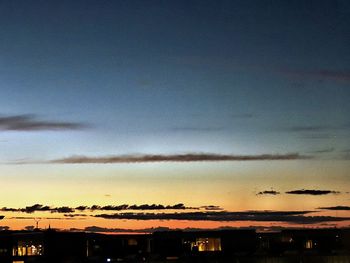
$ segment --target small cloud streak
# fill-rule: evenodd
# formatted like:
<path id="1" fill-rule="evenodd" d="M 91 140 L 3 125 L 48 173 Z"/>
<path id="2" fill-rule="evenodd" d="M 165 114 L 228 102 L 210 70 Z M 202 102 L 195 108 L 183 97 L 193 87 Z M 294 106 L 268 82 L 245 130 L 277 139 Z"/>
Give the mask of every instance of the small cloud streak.
<path id="1" fill-rule="evenodd" d="M 225 127 L 206 127 L 188 126 L 184 126 L 180 127 L 173 127 L 172 126 L 171 131 L 178 132 L 219 132 L 225 130 Z"/>
<path id="2" fill-rule="evenodd" d="M 320 125 L 308 125 L 304 126 L 297 126 L 289 127 L 288 130 L 294 132 L 319 132 L 333 130 L 334 128 L 335 127 Z"/>
<path id="3" fill-rule="evenodd" d="M 337 194 L 341 193 L 339 191 L 327 190 L 314 190 L 306 189 L 302 189 L 300 190 L 294 190 L 285 192 L 286 194 L 303 195 L 324 195 L 333 194 Z"/>
<path id="4" fill-rule="evenodd" d="M 327 140 L 336 138 L 336 135 L 327 133 L 326 134 L 322 133 L 313 133 L 309 134 L 305 134 L 301 136 L 302 139 L 306 139 L 319 140 Z"/>
<path id="5" fill-rule="evenodd" d="M 5 131 L 29 131 L 52 130 L 78 130 L 83 129 L 87 127 L 87 125 L 82 123 L 70 122 L 50 121 L 38 119 L 36 115 L 9 115 L 7 116 L 0 116 L 0 130 Z"/>
<path id="6" fill-rule="evenodd" d="M 209 205 L 207 206 L 201 206 L 200 209 L 203 209 L 207 211 L 217 211 L 222 210 L 224 209 L 219 206 L 213 205 Z"/>
<path id="7" fill-rule="evenodd" d="M 289 76 L 295 77 L 296 78 L 311 79 L 322 80 L 326 80 L 344 83 L 346 83 L 350 82 L 350 71 L 347 71 L 323 69 L 323 70 L 304 71 L 290 70 L 284 70 L 283 73 Z"/>
<path id="8" fill-rule="evenodd" d="M 67 158 L 51 160 L 49 163 L 58 164 L 96 164 L 119 163 L 141 163 L 164 162 L 202 162 L 209 161 L 213 162 L 226 161 L 244 161 L 285 160 L 294 160 L 309 159 L 313 157 L 310 156 L 301 155 L 297 153 L 283 154 L 273 154 L 251 155 L 227 155 L 217 154 L 207 153 L 209 154 L 201 153 L 190 153 L 188 154 L 158 155 L 149 154 L 147 155 L 129 155 L 107 156 L 98 157 L 78 156 L 72 156 Z"/>
<path id="9" fill-rule="evenodd" d="M 318 209 L 326 210 L 341 211 L 348 211 L 350 210 L 350 206 L 334 206 L 330 207 L 319 207 Z"/>
<path id="10" fill-rule="evenodd" d="M 256 194 L 258 195 L 279 195 L 280 193 L 280 192 L 273 190 L 264 190 L 266 191 L 261 191 Z"/>
<path id="11" fill-rule="evenodd" d="M 75 229 L 78 231 L 82 231 L 100 233 L 152 233 L 160 231 L 167 231 L 171 230 L 170 228 L 166 227 L 146 228 L 142 229 L 133 229 L 113 228 L 108 228 L 96 226 L 89 226 L 82 229 Z"/>
<path id="12" fill-rule="evenodd" d="M 327 148 L 318 150 L 310 151 L 310 153 L 317 154 L 321 154 L 334 152 L 335 150 L 335 148 L 331 147 L 333 148 Z"/>

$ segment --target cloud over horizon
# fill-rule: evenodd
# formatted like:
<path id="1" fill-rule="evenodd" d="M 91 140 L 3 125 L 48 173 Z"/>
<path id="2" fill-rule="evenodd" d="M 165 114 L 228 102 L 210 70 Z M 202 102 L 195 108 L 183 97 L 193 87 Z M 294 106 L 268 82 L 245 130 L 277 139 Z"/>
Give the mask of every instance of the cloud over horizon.
<path id="1" fill-rule="evenodd" d="M 181 203 L 177 203 L 179 204 L 171 205 L 153 204 L 129 205 L 125 204 L 119 205 L 109 205 L 101 206 L 97 205 L 87 206 L 83 205 L 75 207 L 61 206 L 63 207 L 53 207 L 45 205 L 37 204 L 31 206 L 27 206 L 23 208 L 14 208 L 4 207 L 0 208 L 0 211 L 5 212 L 18 212 L 29 213 L 40 212 L 63 213 L 73 213 L 76 211 L 82 212 L 83 211 L 112 211 L 135 210 L 190 210 L 188 209 L 197 210 L 203 209 L 206 210 L 223 210 L 220 207 L 211 205 L 198 207 L 188 207 Z"/>
<path id="2" fill-rule="evenodd" d="M 311 189 L 313 190 L 307 189 L 302 189 L 300 190 L 294 190 L 285 192 L 286 194 L 303 195 L 324 195 L 333 194 L 337 194 L 341 193 L 339 191 L 329 190 L 317 190 Z"/>
<path id="3" fill-rule="evenodd" d="M 264 190 L 266 191 L 261 191 L 256 194 L 258 195 L 279 195 L 280 193 L 280 192 L 273 190 Z"/>
<path id="4" fill-rule="evenodd" d="M 348 211 L 350 210 L 350 206 L 333 206 L 329 207 L 319 207 L 318 209 L 326 210 L 341 211 Z"/>
<path id="5" fill-rule="evenodd" d="M 123 155 L 103 156 L 99 157 L 79 156 L 73 156 L 65 158 L 60 159 L 56 159 L 48 161 L 49 163 L 58 164 L 85 164 L 92 163 L 96 164 L 117 163 L 139 163 L 162 162 L 180 162 L 223 161 L 253 161 L 276 160 L 296 160 L 309 159 L 313 156 L 300 155 L 299 153 L 277 154 L 244 155 L 229 155 L 209 153 L 189 153 L 187 154 L 172 154 L 168 155 L 164 154 L 127 155 Z"/>
<path id="6" fill-rule="evenodd" d="M 220 211 L 222 212 L 199 212 L 177 213 L 129 213 L 107 214 L 99 214 L 94 216 L 106 219 L 133 220 L 176 220 L 199 221 L 217 221 L 224 222 L 241 221 L 284 222 L 299 224 L 310 224 L 337 221 L 345 221 L 350 220 L 350 217 L 315 216 L 304 216 L 314 211 L 256 211 L 232 212 Z"/>
<path id="7" fill-rule="evenodd" d="M 85 128 L 88 126 L 87 124 L 75 122 L 67 122 L 55 121 L 41 120 L 35 115 L 26 114 L 24 115 L 0 115 L 0 131 L 29 131 L 52 130 L 77 130 Z"/>
<path id="8" fill-rule="evenodd" d="M 73 228 L 69 230 L 74 231 L 81 231 L 107 233 L 152 233 L 166 231 L 166 232 L 171 231 L 182 231 L 186 232 L 207 231 L 213 231 L 228 230 L 247 229 L 251 229 L 254 227 L 234 227 L 228 226 L 213 228 L 194 228 L 190 227 L 184 228 L 174 228 L 161 226 L 148 228 L 133 229 L 123 228 L 111 228 L 95 226 L 89 226 L 82 229 L 77 229 Z"/>

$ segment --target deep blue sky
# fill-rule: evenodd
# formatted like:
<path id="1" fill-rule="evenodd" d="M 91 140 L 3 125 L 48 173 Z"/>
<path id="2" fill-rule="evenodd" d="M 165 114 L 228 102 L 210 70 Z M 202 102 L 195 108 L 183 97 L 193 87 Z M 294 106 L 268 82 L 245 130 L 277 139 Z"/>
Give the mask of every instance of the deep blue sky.
<path id="1" fill-rule="evenodd" d="M 167 205 L 182 203 L 189 207 L 217 205 L 228 211 L 283 210 L 313 211 L 320 207 L 349 206 L 350 136 L 350 0 L 241 1 L 195 0 L 173 1 L 132 0 L 58 1 L 0 0 L 0 207 L 20 208 L 36 204 L 62 206 L 160 203 Z M 239 222 L 199 223 L 159 221 L 116 220 L 82 216 L 79 220 L 44 219 L 49 214 L 44 212 L 42 225 L 65 228 L 92 226 L 133 228 L 167 226 L 175 228 L 196 227 L 243 226 Z M 33 222 L 18 218 L 22 212 L 11 213 L 1 208 L 6 218 L 0 223 L 18 230 Z M 313 215 L 349 216 L 349 211 L 325 211 Z M 336 226 L 348 226 L 350 221 L 339 221 Z M 159 154 L 156 161 L 146 154 Z"/>
<path id="2" fill-rule="evenodd" d="M 30 144 L 23 133 L 1 135 L 23 140 L 28 149 L 11 154 L 13 145 L 8 145 L 7 159 L 35 157 L 41 159 L 47 141 L 55 140 L 68 142 L 63 149 L 48 150 L 51 156 L 78 154 L 106 154 L 138 152 L 224 152 L 229 153 L 304 152 L 327 148 L 348 149 L 350 84 L 350 30 L 349 2 L 339 1 L 83 1 L 0 1 L 0 74 L 1 80 L 0 113 L 5 116 L 35 114 L 38 119 L 57 121 L 82 122 L 90 125 L 90 129 L 59 134 L 40 131 L 40 139 L 31 133 Z"/>

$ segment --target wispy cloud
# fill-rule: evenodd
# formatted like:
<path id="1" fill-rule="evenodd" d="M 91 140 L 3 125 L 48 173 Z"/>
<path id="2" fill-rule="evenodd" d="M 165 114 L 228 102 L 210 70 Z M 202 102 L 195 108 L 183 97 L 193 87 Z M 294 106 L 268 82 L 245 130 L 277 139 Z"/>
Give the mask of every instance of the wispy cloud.
<path id="1" fill-rule="evenodd" d="M 302 215 L 307 214 L 314 211 L 245 211 L 241 212 L 213 211 L 208 211 L 204 212 L 200 211 L 200 212 L 169 213 L 137 213 L 129 212 L 125 213 L 109 214 L 103 214 L 95 215 L 95 217 L 100 217 L 108 219 L 124 219 L 147 220 L 153 220 L 157 219 L 162 220 L 175 220 L 212 221 L 235 221 L 239 220 L 242 221 L 249 220 L 270 221 L 272 217 L 277 218 L 288 216 Z"/>
<path id="2" fill-rule="evenodd" d="M 225 127 L 207 127 L 189 126 L 180 126 L 178 127 L 173 127 L 169 130 L 176 132 L 217 132 L 225 130 Z"/>
<path id="3" fill-rule="evenodd" d="M 302 189 L 300 190 L 294 190 L 285 192 L 286 194 L 303 195 L 324 195 L 333 194 L 337 194 L 341 193 L 339 191 L 327 190 L 314 190 L 306 189 Z"/>
<path id="4" fill-rule="evenodd" d="M 209 211 L 216 211 L 223 210 L 223 208 L 219 206 L 213 205 L 209 205 L 205 206 L 202 206 L 198 208 L 203 209 Z"/>
<path id="5" fill-rule="evenodd" d="M 76 211 L 82 212 L 83 211 L 112 211 L 135 210 L 172 210 L 205 209 L 211 207 L 215 208 L 215 206 L 190 207 L 188 207 L 181 203 L 173 205 L 152 204 L 130 205 L 125 204 L 119 205 L 108 205 L 102 206 L 96 205 L 88 206 L 82 205 L 75 207 L 61 206 L 63 207 L 53 207 L 45 205 L 37 204 L 31 206 L 27 206 L 23 208 L 14 208 L 4 207 L 0 208 L 0 211 L 5 212 L 18 212 L 29 213 L 40 212 L 63 213 L 73 213 Z"/>
<path id="6" fill-rule="evenodd" d="M 82 220 L 79 218 L 73 218 L 57 217 L 41 217 L 27 216 L 29 217 L 21 216 L 13 216 L 15 217 L 10 217 L 6 219 L 17 220 L 32 220 L 36 219 L 41 220 Z"/>
<path id="7" fill-rule="evenodd" d="M 303 139 L 322 140 L 327 140 L 336 138 L 337 136 L 333 134 L 327 133 L 309 133 L 307 134 L 303 134 L 303 135 L 299 137 Z"/>
<path id="8" fill-rule="evenodd" d="M 113 228 L 108 228 L 96 226 L 89 226 L 82 229 L 75 229 L 78 231 L 96 232 L 99 233 L 152 233 L 160 231 L 167 231 L 171 230 L 171 228 L 165 227 L 147 228 L 141 229 L 133 229 Z"/>
<path id="9" fill-rule="evenodd" d="M 343 211 L 348 211 L 350 210 L 350 206 L 333 206 L 329 207 L 320 207 L 317 209 L 328 210 Z"/>
<path id="10" fill-rule="evenodd" d="M 36 204 L 35 205 L 29 206 L 27 206 L 23 208 L 12 208 L 4 207 L 0 208 L 0 211 L 7 212 L 15 212 L 32 213 L 40 211 L 43 212 L 62 213 L 69 213 L 74 212 L 74 208 L 69 207 L 65 206 L 59 207 L 51 207 L 46 205 Z"/>
<path id="11" fill-rule="evenodd" d="M 335 148 L 331 147 L 332 148 L 326 148 L 317 150 L 309 151 L 309 153 L 317 154 L 321 154 L 334 152 Z"/>
<path id="12" fill-rule="evenodd" d="M 336 133 L 339 137 L 339 132 L 346 131 L 350 130 L 350 126 L 348 123 L 333 125 L 325 124 L 301 125 L 297 125 L 286 127 L 283 128 L 284 131 L 291 132 L 298 134 L 302 134 L 303 138 L 314 139 L 328 139 L 336 137 L 335 135 Z"/>
<path id="13" fill-rule="evenodd" d="M 286 222 L 300 224 L 311 224 L 324 222 L 341 221 L 345 221 L 350 220 L 350 217 L 315 216 L 304 216 L 313 211 L 258 211 L 236 212 L 229 212 L 223 211 L 221 212 L 202 212 L 180 213 L 130 213 L 108 214 L 103 214 L 95 215 L 95 217 L 99 217 L 107 219 L 138 220 L 178 220 L 201 221 L 218 221 L 222 222 L 243 221 L 282 222 Z"/>
<path id="14" fill-rule="evenodd" d="M 88 226 L 83 229 L 71 228 L 70 231 L 84 231 L 88 232 L 107 233 L 150 233 L 166 231 L 182 231 L 187 232 L 202 231 L 225 230 L 240 229 L 236 227 L 229 227 L 209 228 L 205 229 L 201 228 L 177 228 L 163 227 L 163 226 L 147 228 L 135 229 L 114 228 L 110 228 L 95 226 Z"/>
<path id="15" fill-rule="evenodd" d="M 128 155 L 106 156 L 99 157 L 77 156 L 73 156 L 61 159 L 57 159 L 49 161 L 49 163 L 62 164 L 84 164 L 93 163 L 97 164 L 116 163 L 140 163 L 163 162 L 184 162 L 219 161 L 248 161 L 281 160 L 292 160 L 309 159 L 313 156 L 310 156 L 301 155 L 297 153 L 283 154 L 272 154 L 250 155 L 227 155 L 208 153 L 190 153 L 188 154 L 158 155 L 149 154 L 143 155 Z"/>
<path id="16" fill-rule="evenodd" d="M 82 129 L 88 127 L 88 125 L 83 123 L 73 122 L 64 122 L 58 121 L 40 120 L 36 115 L 13 115 L 1 116 L 0 114 L 0 130 L 7 131 L 28 131 L 51 130 L 77 130 Z"/>
<path id="17" fill-rule="evenodd" d="M 287 130 L 293 132 L 321 132 L 326 131 L 333 130 L 336 128 L 332 126 L 322 125 L 303 125 L 301 126 L 296 126 L 288 127 Z"/>
<path id="18" fill-rule="evenodd" d="M 313 79 L 321 81 L 325 80 L 338 82 L 342 83 L 346 83 L 350 82 L 350 71 L 342 70 L 320 69 L 322 70 L 303 70 L 305 71 L 299 70 L 282 70 L 281 72 L 286 75 L 294 78 L 303 79 Z"/>
<path id="19" fill-rule="evenodd" d="M 152 233 L 166 231 L 179 231 L 186 232 L 207 231 L 214 231 L 227 230 L 248 229 L 257 229 L 261 228 L 260 226 L 244 227 L 235 227 L 227 226 L 215 228 L 194 228 L 190 227 L 186 228 L 177 228 L 163 227 L 163 226 L 147 228 L 135 229 L 112 228 L 108 228 L 96 226 L 89 226 L 82 229 L 69 229 L 72 231 L 85 231 L 89 232 L 106 233 Z M 273 226 L 268 229 L 275 229 L 280 230 L 283 228 L 281 227 L 277 227 Z"/>
<path id="20" fill-rule="evenodd" d="M 280 192 L 273 190 L 264 190 L 266 191 L 261 191 L 256 194 L 258 195 L 279 195 L 280 193 Z"/>

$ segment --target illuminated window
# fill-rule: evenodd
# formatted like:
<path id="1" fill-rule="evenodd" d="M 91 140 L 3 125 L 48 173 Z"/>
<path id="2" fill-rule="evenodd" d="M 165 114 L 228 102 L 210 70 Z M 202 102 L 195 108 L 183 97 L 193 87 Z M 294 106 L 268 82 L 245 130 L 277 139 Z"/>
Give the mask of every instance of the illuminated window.
<path id="1" fill-rule="evenodd" d="M 136 239 L 128 239 L 128 246 L 137 246 L 138 243 Z"/>
<path id="2" fill-rule="evenodd" d="M 305 248 L 308 249 L 312 249 L 313 248 L 313 244 L 312 240 L 307 240 L 305 243 Z"/>
<path id="3" fill-rule="evenodd" d="M 196 242 L 192 242 L 191 245 L 192 250 L 198 250 L 199 252 L 212 251 L 221 251 L 221 239 L 219 238 L 198 238 L 197 237 Z"/>
<path id="4" fill-rule="evenodd" d="M 40 244 L 34 244 L 31 242 L 25 242 L 19 241 L 17 246 L 13 248 L 13 256 L 38 256 L 43 255 L 43 246 Z"/>

